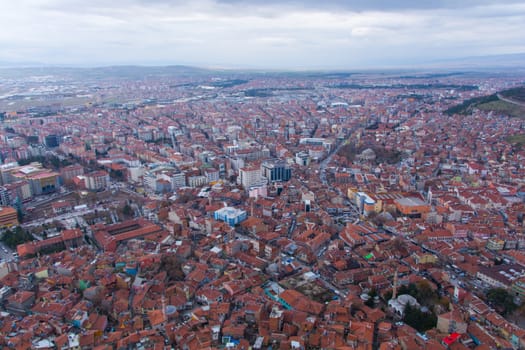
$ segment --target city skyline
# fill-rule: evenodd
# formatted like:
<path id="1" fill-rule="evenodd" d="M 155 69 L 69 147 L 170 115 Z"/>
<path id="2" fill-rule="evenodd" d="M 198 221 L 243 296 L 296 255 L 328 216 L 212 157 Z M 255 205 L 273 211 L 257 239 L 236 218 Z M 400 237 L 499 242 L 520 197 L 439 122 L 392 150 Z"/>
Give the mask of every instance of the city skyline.
<path id="1" fill-rule="evenodd" d="M 163 65 L 180 64 L 210 67 L 288 69 L 347 69 L 405 67 L 464 57 L 516 54 L 525 52 L 525 48 L 520 35 L 525 29 L 525 5 L 519 1 L 463 1 L 459 4 L 451 1 L 438 1 L 431 4 L 409 1 L 392 2 L 382 1 L 328 1 L 321 3 L 310 1 L 235 1 L 225 0 L 203 1 L 156 1 L 126 0 L 110 2 L 92 1 L 88 4 L 78 1 L 44 1 L 23 0 L 1 4 L 0 19 L 5 27 L 0 36 L 1 53 L 0 62 L 12 63 L 35 62 L 40 64 L 93 66 L 98 65 Z"/>

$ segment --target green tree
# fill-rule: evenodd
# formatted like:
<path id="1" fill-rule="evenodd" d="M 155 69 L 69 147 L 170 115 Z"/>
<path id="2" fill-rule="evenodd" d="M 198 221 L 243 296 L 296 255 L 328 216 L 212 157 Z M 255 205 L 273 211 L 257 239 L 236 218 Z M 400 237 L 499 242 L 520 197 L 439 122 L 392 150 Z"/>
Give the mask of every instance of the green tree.
<path id="1" fill-rule="evenodd" d="M 377 295 L 377 292 L 375 288 L 374 288 L 367 294 L 369 295 L 369 299 L 365 302 L 365 306 L 366 305 L 370 307 L 373 307 L 374 305 L 374 299 Z"/>
<path id="2" fill-rule="evenodd" d="M 161 260 L 160 269 L 166 271 L 167 275 L 170 280 L 179 281 L 184 280 L 185 275 L 182 269 L 182 263 L 181 259 L 174 254 L 167 254 L 162 256 Z"/>
<path id="3" fill-rule="evenodd" d="M 111 170 L 109 174 L 111 178 L 119 181 L 123 181 L 124 179 L 124 172 L 123 174 L 122 170 Z"/>
<path id="4" fill-rule="evenodd" d="M 122 214 L 128 217 L 132 216 L 133 215 L 133 211 L 130 205 L 126 203 L 122 209 Z"/>
<path id="5" fill-rule="evenodd" d="M 432 303 L 432 301 L 438 297 L 434 291 L 433 291 L 429 282 L 425 280 L 421 280 L 416 283 L 417 293 L 417 297 L 416 297 L 420 303 L 427 305 L 427 304 Z"/>
<path id="6" fill-rule="evenodd" d="M 33 241 L 34 237 L 28 232 L 24 230 L 18 225 L 14 230 L 7 229 L 2 236 L 1 241 L 8 246 L 14 250 L 17 246 L 17 245 L 25 243 L 29 241 Z"/>
<path id="7" fill-rule="evenodd" d="M 486 294 L 488 302 L 496 308 L 496 310 L 504 315 L 511 313 L 519 306 L 515 304 L 513 296 L 503 288 L 493 288 L 488 290 Z"/>
<path id="8" fill-rule="evenodd" d="M 424 312 L 408 303 L 404 311 L 404 316 L 403 320 L 404 322 L 420 332 L 426 331 L 435 327 L 437 322 L 437 317 L 434 313 L 430 312 Z"/>

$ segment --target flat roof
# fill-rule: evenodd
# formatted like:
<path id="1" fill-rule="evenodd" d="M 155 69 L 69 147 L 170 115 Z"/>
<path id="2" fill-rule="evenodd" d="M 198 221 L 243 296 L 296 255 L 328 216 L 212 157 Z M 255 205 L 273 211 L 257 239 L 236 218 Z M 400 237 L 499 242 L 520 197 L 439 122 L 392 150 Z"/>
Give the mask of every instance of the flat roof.
<path id="1" fill-rule="evenodd" d="M 400 198 L 395 200 L 400 204 L 404 206 L 420 206 L 427 205 L 427 203 L 426 203 L 420 199 L 415 197 L 403 197 L 405 198 Z"/>

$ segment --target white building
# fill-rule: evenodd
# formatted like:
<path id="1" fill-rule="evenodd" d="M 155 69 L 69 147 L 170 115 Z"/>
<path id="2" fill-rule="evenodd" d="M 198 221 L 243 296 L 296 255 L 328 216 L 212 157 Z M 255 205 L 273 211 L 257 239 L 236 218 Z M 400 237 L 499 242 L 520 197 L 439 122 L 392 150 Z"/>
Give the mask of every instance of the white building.
<path id="1" fill-rule="evenodd" d="M 192 176 L 188 177 L 188 186 L 193 188 L 202 186 L 208 183 L 207 178 L 208 177 L 201 175 L 197 175 L 199 176 Z"/>
<path id="2" fill-rule="evenodd" d="M 246 190 L 250 189 L 251 187 L 258 186 L 264 182 L 265 182 L 262 176 L 262 171 L 260 166 L 250 166 L 248 167 L 244 167 L 239 170 L 239 174 L 238 183 L 242 185 Z"/>
<path id="3" fill-rule="evenodd" d="M 142 166 L 134 166 L 128 168 L 129 179 L 134 182 L 140 182 L 142 177 L 144 174 L 144 167 Z"/>
<path id="4" fill-rule="evenodd" d="M 247 218 L 247 211 L 231 207 L 224 207 L 214 212 L 214 219 L 223 221 L 230 225 L 230 226 L 234 226 L 239 223 L 243 221 Z"/>
<path id="5" fill-rule="evenodd" d="M 172 174 L 171 179 L 172 189 L 177 189 L 181 187 L 185 187 L 186 185 L 186 177 L 184 173 L 180 172 Z"/>
<path id="6" fill-rule="evenodd" d="M 96 191 L 105 189 L 109 186 L 110 180 L 109 174 L 105 171 L 101 170 L 100 171 L 96 171 L 85 175 L 85 184 L 87 189 Z"/>
<path id="7" fill-rule="evenodd" d="M 416 299 L 410 295 L 406 294 L 401 294 L 403 295 L 399 295 L 396 299 L 390 299 L 388 302 L 388 306 L 394 310 L 397 314 L 403 316 L 406 306 L 409 305 L 413 307 L 419 308 L 420 306 Z"/>

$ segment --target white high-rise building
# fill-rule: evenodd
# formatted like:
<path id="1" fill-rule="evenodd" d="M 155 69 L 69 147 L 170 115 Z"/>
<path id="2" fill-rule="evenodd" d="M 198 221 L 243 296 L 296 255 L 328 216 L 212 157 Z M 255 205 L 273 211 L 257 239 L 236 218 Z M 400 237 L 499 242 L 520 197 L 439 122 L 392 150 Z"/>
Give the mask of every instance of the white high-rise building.
<path id="1" fill-rule="evenodd" d="M 238 183 L 240 184 L 247 190 L 254 186 L 257 186 L 264 182 L 262 175 L 262 171 L 260 166 L 245 166 L 247 167 L 240 168 L 239 171 Z"/>

